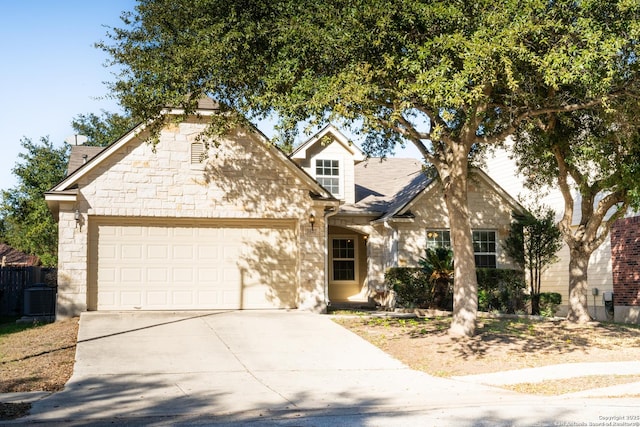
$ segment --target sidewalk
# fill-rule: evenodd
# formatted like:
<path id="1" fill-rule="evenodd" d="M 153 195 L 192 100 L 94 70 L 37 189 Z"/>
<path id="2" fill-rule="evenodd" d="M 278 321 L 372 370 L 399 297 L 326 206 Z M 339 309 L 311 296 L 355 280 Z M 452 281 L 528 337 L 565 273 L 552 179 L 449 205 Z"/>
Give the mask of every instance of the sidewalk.
<path id="1" fill-rule="evenodd" d="M 557 380 L 599 375 L 640 375 L 640 361 L 623 362 L 576 363 L 552 365 L 548 366 L 483 374 L 450 377 L 454 380 L 470 383 L 494 386 L 501 386 L 528 383 L 537 383 L 550 380 Z M 580 392 L 561 395 L 563 397 L 621 397 L 631 395 L 640 395 L 640 382 L 637 382 L 596 389 L 586 390 Z"/>
<path id="2" fill-rule="evenodd" d="M 526 383 L 535 383 L 552 380 L 557 380 L 598 375 L 640 375 L 640 361 L 624 362 L 573 363 L 498 372 L 484 374 L 449 377 L 450 380 L 497 387 Z M 640 395 L 640 382 L 636 382 L 559 395 L 564 398 L 588 398 L 592 397 L 609 398 L 635 396 Z M 22 393 L 0 393 L 0 402 L 6 403 L 35 402 L 51 395 L 51 392 L 24 392 Z"/>

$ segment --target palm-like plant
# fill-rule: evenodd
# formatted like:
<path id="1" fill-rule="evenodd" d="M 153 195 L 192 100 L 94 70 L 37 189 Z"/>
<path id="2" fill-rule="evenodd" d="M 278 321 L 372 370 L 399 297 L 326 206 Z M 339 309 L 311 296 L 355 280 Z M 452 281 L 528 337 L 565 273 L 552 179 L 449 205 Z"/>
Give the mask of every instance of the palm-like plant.
<path id="1" fill-rule="evenodd" d="M 425 252 L 425 257 L 420 259 L 419 264 L 424 271 L 431 285 L 432 305 L 435 308 L 447 309 L 449 305 L 449 297 L 451 294 L 454 277 L 453 258 L 453 252 L 447 248 L 440 247 L 436 248 L 427 248 Z"/>

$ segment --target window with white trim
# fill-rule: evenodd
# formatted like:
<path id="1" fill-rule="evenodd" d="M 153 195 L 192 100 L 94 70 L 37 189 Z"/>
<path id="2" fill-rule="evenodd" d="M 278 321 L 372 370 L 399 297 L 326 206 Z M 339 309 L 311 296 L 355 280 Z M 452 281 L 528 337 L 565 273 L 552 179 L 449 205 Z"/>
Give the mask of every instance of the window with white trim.
<path id="1" fill-rule="evenodd" d="M 473 240 L 474 252 L 476 267 L 481 268 L 497 268 L 496 255 L 496 231 L 473 231 Z"/>
<path id="2" fill-rule="evenodd" d="M 339 160 L 317 159 L 316 162 L 316 180 L 334 196 L 340 196 L 340 171 Z"/>
<path id="3" fill-rule="evenodd" d="M 355 240 L 354 238 L 332 238 L 332 277 L 333 281 L 355 281 L 356 273 L 356 263 Z"/>
<path id="4" fill-rule="evenodd" d="M 475 262 L 477 268 L 497 268 L 497 240 L 495 231 L 487 230 L 476 230 L 472 232 Z M 440 247 L 451 248 L 450 230 L 432 230 L 427 230 L 427 238 L 426 247 L 433 249 Z"/>
<path id="5" fill-rule="evenodd" d="M 438 248 L 440 247 L 449 249 L 451 248 L 450 237 L 450 231 L 446 230 L 427 230 L 427 248 L 432 249 Z"/>

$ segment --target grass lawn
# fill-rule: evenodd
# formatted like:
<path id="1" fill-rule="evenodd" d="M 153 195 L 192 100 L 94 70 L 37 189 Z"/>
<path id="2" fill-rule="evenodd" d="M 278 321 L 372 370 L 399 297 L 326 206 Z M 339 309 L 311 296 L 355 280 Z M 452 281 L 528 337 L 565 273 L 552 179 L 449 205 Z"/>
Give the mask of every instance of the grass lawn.
<path id="1" fill-rule="evenodd" d="M 75 355 L 75 349 L 77 337 L 78 319 L 76 318 L 49 324 L 15 324 L 15 318 L 2 318 L 0 322 L 0 393 L 13 392 L 40 391 L 56 391 L 61 390 L 72 374 Z M 0 419 L 11 419 L 25 414 L 29 408 L 29 404 L 6 404 L 0 403 Z"/>

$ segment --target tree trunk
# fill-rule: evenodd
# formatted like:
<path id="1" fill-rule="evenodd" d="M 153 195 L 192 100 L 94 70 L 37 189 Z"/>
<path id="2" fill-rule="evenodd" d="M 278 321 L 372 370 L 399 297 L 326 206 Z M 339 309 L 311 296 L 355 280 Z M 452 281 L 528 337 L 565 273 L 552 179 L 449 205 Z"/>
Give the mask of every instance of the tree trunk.
<path id="1" fill-rule="evenodd" d="M 449 177 L 444 184 L 444 193 L 449 217 L 454 263 L 454 278 L 453 311 L 452 321 L 449 334 L 456 337 L 467 336 L 473 336 L 475 332 L 478 305 L 477 290 L 477 284 L 471 227 L 467 199 L 467 184 L 466 167 L 462 171 L 456 170 L 458 174 Z"/>
<path id="2" fill-rule="evenodd" d="M 569 274 L 569 291 L 568 312 L 567 319 L 573 322 L 584 323 L 591 320 L 588 310 L 588 300 L 587 296 L 588 282 L 588 265 L 591 254 L 580 248 L 572 248 L 570 251 Z"/>
<path id="3" fill-rule="evenodd" d="M 531 296 L 531 314 L 534 315 L 540 315 L 540 294 L 538 293 L 532 293 Z"/>

